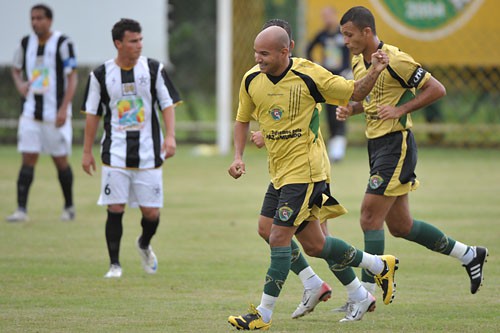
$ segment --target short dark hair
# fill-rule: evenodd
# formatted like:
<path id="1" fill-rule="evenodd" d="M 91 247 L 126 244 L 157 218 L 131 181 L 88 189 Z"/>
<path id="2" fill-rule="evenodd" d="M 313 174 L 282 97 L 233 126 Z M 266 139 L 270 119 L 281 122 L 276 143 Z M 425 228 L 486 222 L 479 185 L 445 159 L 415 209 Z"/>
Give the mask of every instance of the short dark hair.
<path id="1" fill-rule="evenodd" d="M 114 25 L 111 32 L 112 32 L 112 37 L 113 41 L 119 40 L 122 41 L 124 35 L 126 30 L 127 31 L 141 33 L 142 29 L 140 23 L 132 19 L 122 18 L 121 20 L 114 24 Z"/>
<path id="2" fill-rule="evenodd" d="M 271 19 L 264 23 L 262 30 L 272 26 L 277 26 L 283 28 L 287 33 L 290 40 L 290 42 L 293 38 L 292 37 L 292 30 L 290 24 L 286 21 L 282 19 L 280 19 L 274 18 L 276 19 Z"/>
<path id="3" fill-rule="evenodd" d="M 35 4 L 31 9 L 31 11 L 36 10 L 43 10 L 46 17 L 51 20 L 53 19 L 53 12 L 51 8 L 44 4 Z"/>
<path id="4" fill-rule="evenodd" d="M 356 27 L 361 30 L 367 27 L 371 29 L 374 35 L 376 35 L 375 20 L 373 14 L 366 8 L 362 6 L 357 6 L 349 9 L 342 17 L 340 21 L 340 25 L 343 25 L 350 21 Z"/>

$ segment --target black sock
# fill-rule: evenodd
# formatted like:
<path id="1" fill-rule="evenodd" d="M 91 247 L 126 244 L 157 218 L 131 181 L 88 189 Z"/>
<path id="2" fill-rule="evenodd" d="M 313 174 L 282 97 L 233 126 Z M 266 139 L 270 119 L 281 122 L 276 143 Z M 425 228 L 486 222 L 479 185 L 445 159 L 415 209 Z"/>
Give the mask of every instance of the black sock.
<path id="1" fill-rule="evenodd" d="M 107 210 L 107 217 L 105 229 L 105 233 L 108 251 L 110 259 L 111 264 L 119 264 L 119 259 L 120 243 L 123 231 L 122 221 L 123 213 L 114 213 Z"/>
<path id="2" fill-rule="evenodd" d="M 34 176 L 34 167 L 23 165 L 22 166 L 19 173 L 17 184 L 17 196 L 18 208 L 26 210 L 29 190 L 33 180 Z"/>
<path id="3" fill-rule="evenodd" d="M 141 220 L 142 232 L 142 234 L 139 240 L 139 246 L 143 249 L 147 249 L 153 236 L 156 232 L 157 228 L 159 224 L 159 217 L 155 220 L 148 220 L 143 217 Z"/>
<path id="4" fill-rule="evenodd" d="M 68 164 L 68 168 L 64 170 L 58 170 L 58 176 L 59 180 L 63 193 L 65 201 L 65 208 L 67 208 L 73 206 L 72 190 L 73 180 L 73 175 L 71 167 Z"/>

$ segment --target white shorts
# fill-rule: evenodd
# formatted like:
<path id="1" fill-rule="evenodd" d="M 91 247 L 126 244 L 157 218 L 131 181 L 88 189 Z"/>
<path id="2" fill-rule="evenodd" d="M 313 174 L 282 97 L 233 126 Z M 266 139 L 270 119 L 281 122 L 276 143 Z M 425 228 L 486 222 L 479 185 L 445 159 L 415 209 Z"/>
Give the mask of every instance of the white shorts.
<path id="1" fill-rule="evenodd" d="M 154 207 L 159 208 L 163 207 L 163 185 L 162 168 L 152 169 L 127 169 L 115 168 L 107 166 L 102 166 L 101 177 L 101 191 L 99 199 L 97 203 L 100 205 L 127 204 L 131 207 Z"/>
<path id="2" fill-rule="evenodd" d="M 18 151 L 22 153 L 45 153 L 55 157 L 64 156 L 68 156 L 71 154 L 72 136 L 72 131 L 71 118 L 68 119 L 62 127 L 56 128 L 55 123 L 38 121 L 31 118 L 21 116 L 19 120 L 18 129 Z"/>

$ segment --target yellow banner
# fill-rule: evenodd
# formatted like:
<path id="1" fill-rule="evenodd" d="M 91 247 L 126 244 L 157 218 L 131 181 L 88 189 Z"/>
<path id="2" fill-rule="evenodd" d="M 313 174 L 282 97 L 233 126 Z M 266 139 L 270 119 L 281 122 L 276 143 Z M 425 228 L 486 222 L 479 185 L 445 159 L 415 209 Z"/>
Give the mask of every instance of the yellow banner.
<path id="1" fill-rule="evenodd" d="M 443 65 L 496 66 L 500 65 L 500 22 L 497 17 L 500 10 L 500 1 L 496 0 L 360 0 L 356 1 L 344 0 L 307 0 L 306 33 L 307 40 L 311 40 L 322 24 L 320 14 L 322 8 L 326 6 L 334 6 L 338 13 L 338 20 L 350 7 L 359 5 L 366 7 L 374 13 L 378 37 L 383 41 L 396 46 L 413 56 L 419 62 L 426 65 Z"/>

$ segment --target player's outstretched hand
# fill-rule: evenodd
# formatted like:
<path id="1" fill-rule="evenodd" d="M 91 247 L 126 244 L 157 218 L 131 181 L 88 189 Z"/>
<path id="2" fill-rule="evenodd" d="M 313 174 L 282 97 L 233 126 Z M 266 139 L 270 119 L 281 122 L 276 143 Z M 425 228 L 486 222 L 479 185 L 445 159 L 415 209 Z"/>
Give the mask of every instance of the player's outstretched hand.
<path id="1" fill-rule="evenodd" d="M 353 109 L 352 105 L 348 104 L 347 106 L 338 106 L 336 110 L 336 119 L 340 121 L 346 121 L 348 117 L 349 117 L 352 115 Z"/>

